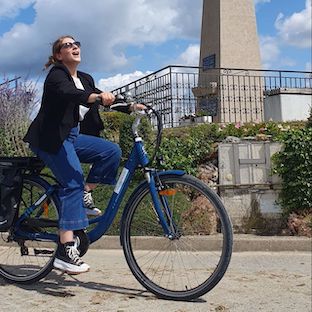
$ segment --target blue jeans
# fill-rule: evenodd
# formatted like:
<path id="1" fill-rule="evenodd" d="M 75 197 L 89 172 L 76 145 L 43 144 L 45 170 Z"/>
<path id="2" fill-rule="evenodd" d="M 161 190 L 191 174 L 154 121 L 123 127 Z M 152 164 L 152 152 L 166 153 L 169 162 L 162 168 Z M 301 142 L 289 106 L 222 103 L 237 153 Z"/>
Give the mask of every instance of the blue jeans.
<path id="1" fill-rule="evenodd" d="M 72 129 L 68 137 L 64 142 L 57 154 L 51 154 L 43 151 L 37 148 L 31 147 L 34 153 L 38 155 L 52 172 L 60 184 L 60 188 L 58 194 L 61 204 L 59 214 L 59 229 L 64 230 L 75 230 L 82 229 L 88 226 L 88 221 L 83 203 L 84 179 L 82 168 L 80 163 L 91 163 L 92 167 L 86 180 L 87 183 L 115 184 L 115 180 L 121 156 L 121 151 L 118 145 L 98 137 L 79 134 L 79 129 L 77 127 Z"/>

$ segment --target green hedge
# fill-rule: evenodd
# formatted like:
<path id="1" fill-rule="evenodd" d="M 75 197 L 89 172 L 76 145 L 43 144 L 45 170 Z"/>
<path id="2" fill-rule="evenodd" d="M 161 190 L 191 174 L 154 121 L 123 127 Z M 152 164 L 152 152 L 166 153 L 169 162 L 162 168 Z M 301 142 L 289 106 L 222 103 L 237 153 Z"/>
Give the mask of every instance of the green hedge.
<path id="1" fill-rule="evenodd" d="M 279 199 L 283 212 L 287 215 L 292 212 L 298 212 L 312 209 L 312 128 L 307 128 L 303 129 L 292 129 L 284 134 L 281 140 L 284 144 L 284 149 L 273 157 L 274 163 L 274 172 L 279 174 L 282 179 L 282 188 Z"/>
<path id="2" fill-rule="evenodd" d="M 301 129 L 306 125 L 302 122 L 286 123 L 267 122 L 255 124 L 253 123 L 241 125 L 240 123 L 223 125 L 215 124 L 204 124 L 191 127 L 168 129 L 164 131 L 163 139 L 161 147 L 161 153 L 164 157 L 164 163 L 163 168 L 168 169 L 172 168 L 183 169 L 189 173 L 196 174 L 199 165 L 217 157 L 216 154 L 218 143 L 219 142 L 230 136 L 241 137 L 252 137 L 257 140 L 267 140 L 280 141 L 283 136 L 290 128 Z"/>
<path id="3" fill-rule="evenodd" d="M 195 127 L 197 128 L 184 129 L 180 136 L 173 136 L 172 133 L 168 135 L 164 135 L 161 146 L 160 153 L 163 157 L 163 163 L 162 167 L 165 169 L 182 169 L 191 174 L 196 174 L 198 166 L 203 163 L 210 158 L 211 154 L 214 149 L 214 143 L 211 136 L 209 135 L 209 131 L 205 132 L 205 127 Z"/>
<path id="4" fill-rule="evenodd" d="M 229 136 L 246 137 L 251 136 L 263 141 L 267 139 L 280 141 L 285 144 L 284 150 L 274 157 L 274 171 L 282 177 L 283 182 L 280 200 L 282 208 L 286 214 L 301 209 L 311 209 L 312 205 L 312 145 L 311 141 L 312 135 L 311 128 L 305 128 L 306 124 L 302 122 L 292 123 L 284 123 L 268 122 L 255 124 L 251 123 L 242 125 L 240 123 L 223 125 L 215 124 L 206 124 L 189 127 L 169 129 L 164 129 L 162 144 L 160 149 L 164 162 L 161 168 L 168 169 L 182 169 L 191 174 L 196 175 L 199 165 L 216 158 L 216 154 L 218 143 Z M 112 112 L 101 113 L 105 129 L 102 133 L 103 137 L 120 144 L 123 152 L 123 158 L 126 159 L 132 146 L 132 136 L 131 127 L 134 117 L 120 113 Z M 8 131 L 2 131 L 0 126 L 0 141 L 1 155 L 17 155 L 15 141 L 8 138 Z M 148 122 L 144 121 L 140 130 L 146 144 L 146 149 L 150 155 L 154 145 L 155 133 Z M 106 204 L 107 198 L 97 192 L 95 194 L 97 203 L 103 208 Z M 24 133 L 19 133 L 18 137 L 20 141 Z M 312 124 L 311 120 L 308 124 Z"/>
<path id="5" fill-rule="evenodd" d="M 182 169 L 191 174 L 196 174 L 199 165 L 204 163 L 216 157 L 217 144 L 228 136 L 243 137 L 253 137 L 259 140 L 264 140 L 268 139 L 278 141 L 282 140 L 283 135 L 290 129 L 303 129 L 306 123 L 300 122 L 284 123 L 270 122 L 262 123 L 252 123 L 246 124 L 234 123 L 222 125 L 218 124 L 205 124 L 186 127 L 168 129 L 164 129 L 160 153 L 163 157 L 163 163 L 162 168 L 167 169 Z M 119 144 L 123 152 L 124 159 L 128 157 L 130 151 L 132 146 L 132 136 L 131 127 L 134 117 L 120 113 L 108 113 L 106 112 L 101 114 L 104 122 L 105 129 L 102 136 Z M 144 139 L 147 151 L 150 155 L 154 146 L 155 133 L 147 121 L 143 119 L 144 121 L 141 129 L 141 133 Z"/>
<path id="6" fill-rule="evenodd" d="M 116 112 L 101 112 L 100 115 L 103 121 L 104 125 L 104 129 L 101 134 L 105 138 L 114 142 L 119 143 L 120 126 L 128 117 L 128 115 L 122 113 Z"/>

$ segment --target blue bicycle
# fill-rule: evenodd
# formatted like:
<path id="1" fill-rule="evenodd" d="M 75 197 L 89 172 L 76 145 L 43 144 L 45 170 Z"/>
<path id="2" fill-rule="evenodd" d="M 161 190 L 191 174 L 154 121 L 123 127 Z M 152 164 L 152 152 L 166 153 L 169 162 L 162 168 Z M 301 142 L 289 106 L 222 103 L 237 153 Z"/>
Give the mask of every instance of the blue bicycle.
<path id="1" fill-rule="evenodd" d="M 226 272 L 231 256 L 233 239 L 231 222 L 218 195 L 200 180 L 179 170 L 164 171 L 149 167 L 151 159 L 146 153 L 143 141 L 139 134 L 139 127 L 142 117 L 153 117 L 153 121 L 157 120 L 158 128 L 154 154 L 158 151 L 161 140 L 161 115 L 150 106 L 145 112 L 137 112 L 132 126 L 134 147 L 120 175 L 105 212 L 101 216 L 90 219 L 90 226 L 84 231 L 75 231 L 76 241 L 81 255 L 86 253 L 90 244 L 102 237 L 110 227 L 136 170 L 143 171 L 145 178 L 132 193 L 124 208 L 120 223 L 120 241 L 129 267 L 136 279 L 148 290 L 158 297 L 175 300 L 190 300 L 200 297 L 216 286 Z M 39 159 L 30 157 L 1 157 L 0 162 L 0 169 L 7 170 L 14 169 L 20 178 L 21 189 L 16 199 L 14 218 L 10 227 L 0 233 L 0 275 L 7 281 L 24 284 L 33 283 L 45 277 L 53 268 L 53 262 L 58 240 L 58 211 L 59 203 L 56 194 L 59 183 L 51 183 L 50 178 L 42 173 L 43 165 Z"/>

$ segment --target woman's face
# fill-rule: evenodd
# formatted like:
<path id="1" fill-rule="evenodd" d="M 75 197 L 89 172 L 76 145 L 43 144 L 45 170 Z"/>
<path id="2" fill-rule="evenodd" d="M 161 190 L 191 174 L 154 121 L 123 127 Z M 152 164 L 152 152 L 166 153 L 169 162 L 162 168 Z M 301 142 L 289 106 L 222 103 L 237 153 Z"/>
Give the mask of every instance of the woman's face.
<path id="1" fill-rule="evenodd" d="M 77 65 L 79 64 L 81 60 L 80 49 L 80 42 L 77 42 L 71 38 L 65 38 L 62 40 L 62 44 L 59 53 L 57 53 L 57 59 L 63 63 L 65 65 L 71 65 L 75 64 Z"/>

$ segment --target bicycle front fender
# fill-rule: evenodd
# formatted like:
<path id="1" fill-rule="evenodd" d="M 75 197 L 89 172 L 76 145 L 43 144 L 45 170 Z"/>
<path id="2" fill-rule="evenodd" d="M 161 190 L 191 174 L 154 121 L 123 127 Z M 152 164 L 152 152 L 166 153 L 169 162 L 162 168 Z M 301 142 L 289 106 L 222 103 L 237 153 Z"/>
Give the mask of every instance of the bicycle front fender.
<path id="1" fill-rule="evenodd" d="M 157 172 L 157 175 L 161 176 L 168 175 L 177 175 L 181 176 L 185 174 L 186 174 L 186 172 L 182 170 L 168 170 L 164 171 L 161 171 Z"/>

